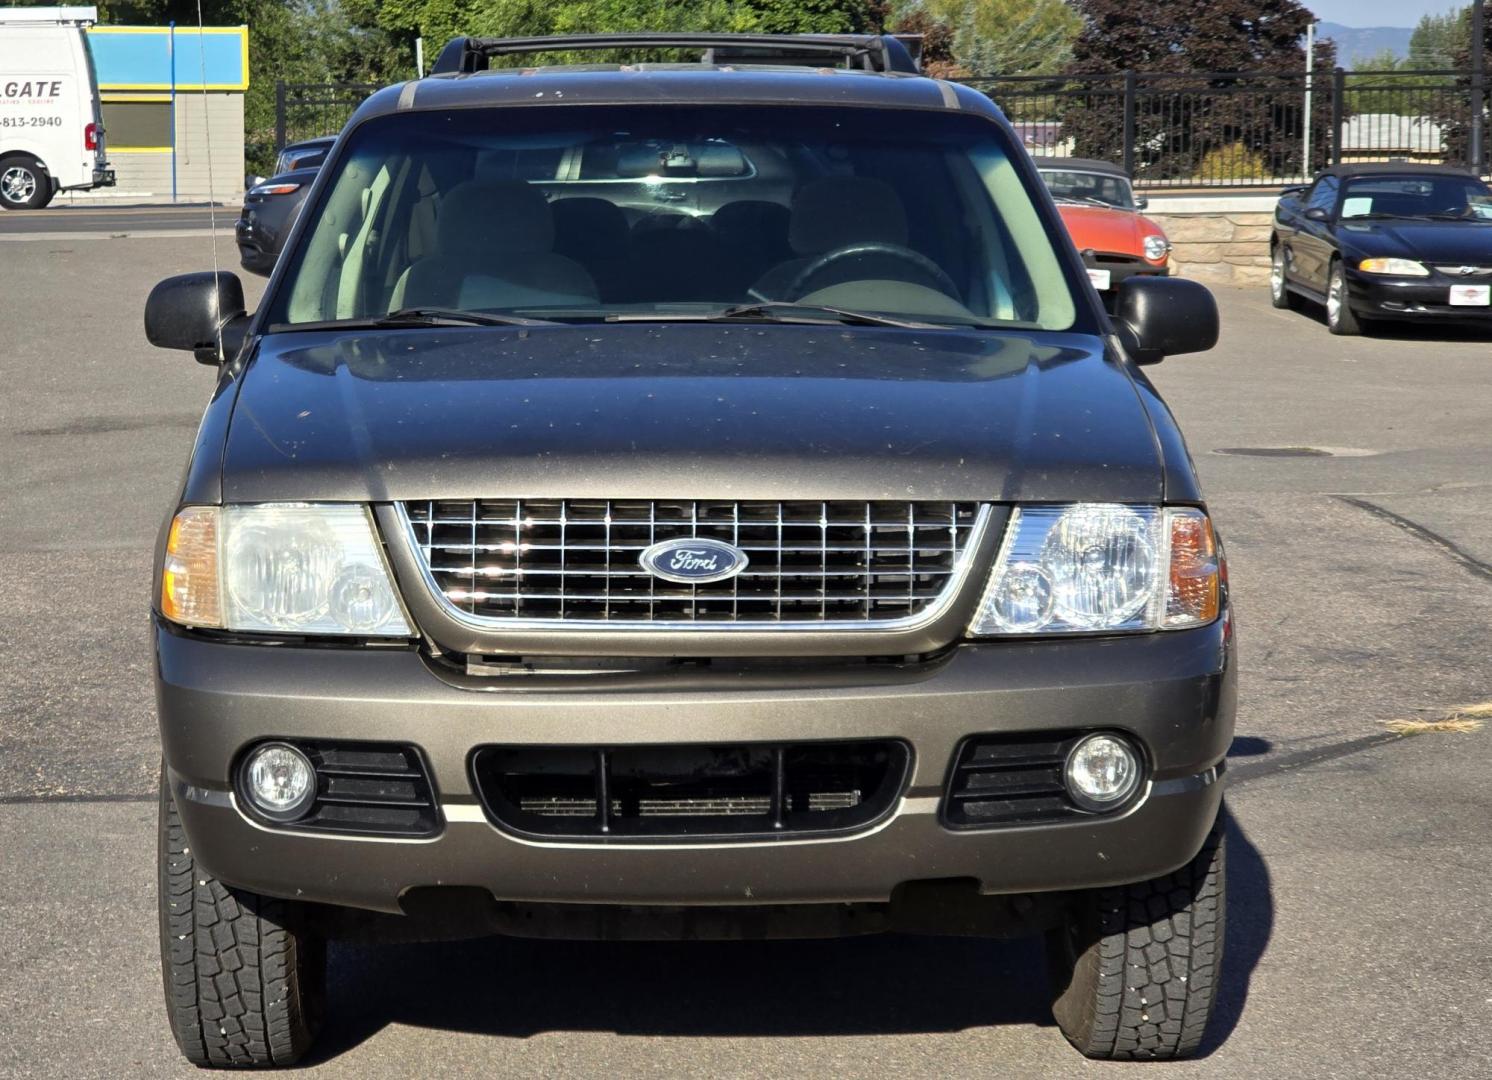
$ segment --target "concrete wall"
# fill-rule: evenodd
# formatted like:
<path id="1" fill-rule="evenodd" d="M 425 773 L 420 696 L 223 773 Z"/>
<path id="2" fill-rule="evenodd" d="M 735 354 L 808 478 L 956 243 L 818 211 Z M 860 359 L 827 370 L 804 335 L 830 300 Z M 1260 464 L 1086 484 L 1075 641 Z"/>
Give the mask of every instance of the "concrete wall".
<path id="1" fill-rule="evenodd" d="M 211 190 L 219 200 L 232 200 L 242 193 L 245 173 L 243 94 L 236 92 L 179 93 L 176 103 L 176 180 L 178 197 L 204 201 Z M 98 194 L 168 197 L 172 194 L 172 154 L 166 153 L 111 152 L 109 156 L 118 178 L 114 189 L 100 189 Z M 209 188 L 209 155 L 212 181 Z"/>

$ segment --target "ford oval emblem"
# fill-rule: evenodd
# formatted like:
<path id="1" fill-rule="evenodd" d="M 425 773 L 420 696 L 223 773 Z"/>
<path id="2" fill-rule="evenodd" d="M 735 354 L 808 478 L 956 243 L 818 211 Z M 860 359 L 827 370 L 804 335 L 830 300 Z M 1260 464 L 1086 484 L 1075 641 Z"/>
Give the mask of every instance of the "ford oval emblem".
<path id="1" fill-rule="evenodd" d="M 733 577 L 745 569 L 749 561 L 745 552 L 730 544 L 713 539 L 694 537 L 681 537 L 656 543 L 643 551 L 639 557 L 641 567 L 657 578 L 676 583 L 698 585 L 721 581 Z"/>

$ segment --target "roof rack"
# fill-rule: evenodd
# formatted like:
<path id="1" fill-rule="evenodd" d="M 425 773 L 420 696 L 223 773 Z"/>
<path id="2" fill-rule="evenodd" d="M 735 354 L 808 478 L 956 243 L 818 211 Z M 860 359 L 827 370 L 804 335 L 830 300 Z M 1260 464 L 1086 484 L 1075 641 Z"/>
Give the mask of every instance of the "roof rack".
<path id="1" fill-rule="evenodd" d="M 618 49 L 630 50 L 699 48 L 703 50 L 702 63 L 809 63 L 831 57 L 845 66 L 875 72 L 920 73 L 914 53 L 920 53 L 920 35 L 794 35 L 706 33 L 641 33 L 562 35 L 519 38 L 456 38 L 448 42 L 431 68 L 430 75 L 459 74 L 487 70 L 491 57 L 534 53 Z"/>

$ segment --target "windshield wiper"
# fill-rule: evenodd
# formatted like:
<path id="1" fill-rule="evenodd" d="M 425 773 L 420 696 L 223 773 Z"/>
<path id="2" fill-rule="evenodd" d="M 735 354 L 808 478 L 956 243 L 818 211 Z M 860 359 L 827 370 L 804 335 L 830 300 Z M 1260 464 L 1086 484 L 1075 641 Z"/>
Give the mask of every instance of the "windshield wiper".
<path id="1" fill-rule="evenodd" d="M 803 304 L 787 301 L 764 301 L 736 305 L 716 311 L 700 313 L 618 313 L 606 316 L 607 322 L 659 321 L 699 321 L 704 322 L 750 320 L 759 320 L 773 322 L 822 324 L 827 321 L 856 325 L 877 326 L 911 329 L 946 329 L 963 324 L 922 322 L 873 313 L 822 305 Z M 982 325 L 976 320 L 970 320 L 968 325 Z"/>
<path id="2" fill-rule="evenodd" d="M 411 307 L 398 309 L 385 315 L 328 320 L 313 322 L 275 324 L 269 328 L 272 332 L 344 329 L 387 329 L 459 326 L 546 326 L 561 325 L 553 321 L 512 315 L 430 307 Z"/>

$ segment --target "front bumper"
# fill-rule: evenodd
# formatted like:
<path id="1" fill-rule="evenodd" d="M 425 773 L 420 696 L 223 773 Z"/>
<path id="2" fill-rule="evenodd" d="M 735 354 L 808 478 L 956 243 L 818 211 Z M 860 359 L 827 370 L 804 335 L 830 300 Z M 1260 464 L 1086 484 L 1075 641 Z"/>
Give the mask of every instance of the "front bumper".
<path id="1" fill-rule="evenodd" d="M 1455 279 L 1436 274 L 1429 277 L 1398 278 L 1348 271 L 1347 276 L 1349 304 L 1354 311 L 1369 318 L 1404 319 L 1421 319 L 1486 321 L 1492 318 L 1492 306 L 1454 306 L 1449 303 L 1451 285 L 1492 285 L 1492 280 L 1485 277 Z"/>
<path id="2" fill-rule="evenodd" d="M 810 669 L 783 669 L 747 686 L 739 676 L 597 691 L 578 676 L 573 689 L 463 688 L 437 676 L 417 652 L 243 645 L 205 639 L 156 625 L 158 708 L 169 777 L 195 857 L 206 871 L 232 885 L 274 895 L 395 913 L 408 890 L 437 885 L 479 887 L 501 901 L 681 905 L 883 902 L 904 882 L 972 878 L 982 893 L 1025 893 L 1095 887 L 1155 877 L 1181 866 L 1199 850 L 1220 806 L 1218 771 L 1232 736 L 1235 684 L 1231 637 L 1221 621 L 1203 629 L 1123 638 L 963 646 L 935 664 L 827 684 Z M 862 832 L 820 838 L 615 845 L 588 841 L 539 842 L 510 835 L 489 823 L 473 789 L 470 753 L 482 744 L 606 745 L 814 740 L 900 737 L 914 748 L 910 781 L 891 816 Z M 418 745 L 429 765 L 445 823 L 437 836 L 422 840 L 332 836 L 261 827 L 239 811 L 231 793 L 231 766 L 243 746 L 267 737 L 394 742 Z M 958 742 L 971 733 L 1055 731 L 1088 727 L 1127 730 L 1145 746 L 1152 770 L 1144 797 L 1118 816 L 958 833 L 941 826 L 938 813 L 947 772 Z"/>

